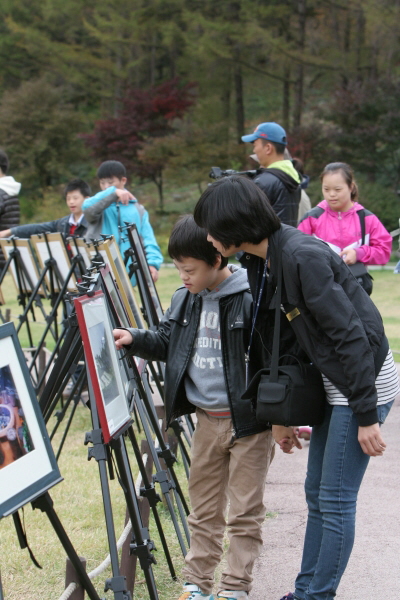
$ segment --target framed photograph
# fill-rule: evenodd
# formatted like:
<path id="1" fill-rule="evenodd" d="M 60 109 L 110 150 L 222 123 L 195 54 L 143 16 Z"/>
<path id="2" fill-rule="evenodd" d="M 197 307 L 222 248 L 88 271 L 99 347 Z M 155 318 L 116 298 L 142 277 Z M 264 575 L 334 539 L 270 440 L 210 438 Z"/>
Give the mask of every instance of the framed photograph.
<path id="1" fill-rule="evenodd" d="M 110 267 L 107 265 L 100 269 L 100 275 L 105 289 L 106 289 L 118 317 L 119 322 L 118 326 L 121 326 L 127 328 L 131 327 L 135 327 L 136 325 L 131 323 L 127 314 L 126 309 L 122 301 L 118 287 L 116 282 L 111 272 Z"/>
<path id="2" fill-rule="evenodd" d="M 112 333 L 112 326 L 104 293 L 98 290 L 92 297 L 84 296 L 74 299 L 78 322 L 83 342 L 87 370 L 91 381 L 97 409 L 105 443 L 109 442 L 120 434 L 126 425 L 132 423 L 121 373 L 118 356 Z"/>
<path id="3" fill-rule="evenodd" d="M 71 252 L 74 257 L 80 254 L 82 257 L 86 268 L 91 268 L 91 256 L 89 252 L 89 248 L 84 239 L 82 238 L 78 238 L 74 237 L 68 237 L 66 241 L 69 243 L 70 248 Z"/>
<path id="4" fill-rule="evenodd" d="M 39 280 L 39 271 L 37 263 L 33 254 L 31 245 L 29 239 L 17 239 L 12 240 L 8 239 L 0 239 L 0 246 L 7 261 L 14 248 L 18 251 L 19 256 L 18 261 L 20 261 L 20 267 L 16 266 L 16 262 L 12 260 L 9 267 L 16 289 L 24 293 L 29 293 L 35 288 Z M 44 294 L 43 288 L 39 288 L 39 294 Z"/>
<path id="5" fill-rule="evenodd" d="M 156 287 L 153 280 L 148 266 L 144 248 L 135 224 L 128 229 L 128 238 L 134 253 L 138 268 L 135 273 L 137 280 L 140 294 L 143 305 L 147 315 L 149 326 L 158 325 L 163 315 L 163 311 Z"/>
<path id="6" fill-rule="evenodd" d="M 54 292 L 60 292 L 64 283 L 68 278 L 68 284 L 67 291 L 76 291 L 76 282 L 75 275 L 70 272 L 71 268 L 71 264 L 62 233 L 58 232 L 53 233 L 32 235 L 30 239 L 36 253 L 40 267 L 44 270 L 46 261 L 50 258 L 54 259 L 57 265 L 62 281 L 58 281 L 57 277 L 53 278 Z M 46 273 L 46 283 L 51 290 L 50 278 Z"/>
<path id="7" fill-rule="evenodd" d="M 115 327 L 122 327 L 127 328 L 132 327 L 136 327 L 136 323 L 131 323 L 122 300 L 116 283 L 108 266 L 106 266 L 99 271 L 103 282 L 104 289 L 105 288 L 113 305 L 117 318 L 115 323 Z M 147 362 L 143 359 L 138 357 L 134 357 L 139 373 L 141 374 L 145 368 Z"/>
<path id="8" fill-rule="evenodd" d="M 16 511 L 21 507 L 41 495 L 54 485 L 62 481 L 31 380 L 13 322 L 0 326 L 0 519 Z"/>
<path id="9" fill-rule="evenodd" d="M 121 255 L 118 245 L 114 239 L 108 239 L 97 246 L 97 252 L 102 256 L 105 265 L 108 265 L 118 288 L 132 327 L 143 328 L 144 326 L 143 321 L 139 307 L 137 303 L 133 288 Z M 90 244 L 89 249 L 92 259 L 96 252 L 96 248 Z"/>

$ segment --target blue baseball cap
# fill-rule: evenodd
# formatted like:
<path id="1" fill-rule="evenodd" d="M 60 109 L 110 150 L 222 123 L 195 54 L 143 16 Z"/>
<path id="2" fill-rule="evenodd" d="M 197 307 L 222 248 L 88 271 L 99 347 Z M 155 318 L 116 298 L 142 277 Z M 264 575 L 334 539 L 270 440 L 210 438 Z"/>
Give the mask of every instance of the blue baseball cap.
<path id="1" fill-rule="evenodd" d="M 242 141 L 247 142 L 253 142 L 259 138 L 269 141 L 287 145 L 286 131 L 278 124 L 274 122 L 266 122 L 258 125 L 252 134 L 242 136 Z"/>

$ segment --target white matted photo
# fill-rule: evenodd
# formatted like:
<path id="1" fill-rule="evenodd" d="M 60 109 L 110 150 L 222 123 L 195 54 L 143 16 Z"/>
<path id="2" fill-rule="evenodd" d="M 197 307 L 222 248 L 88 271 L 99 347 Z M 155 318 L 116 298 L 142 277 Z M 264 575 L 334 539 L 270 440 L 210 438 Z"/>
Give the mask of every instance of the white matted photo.
<path id="1" fill-rule="evenodd" d="M 38 283 L 39 277 L 39 273 L 38 266 L 35 260 L 30 243 L 29 239 L 17 239 L 12 240 L 8 239 L 0 239 L 0 245 L 6 260 L 10 257 L 11 252 L 15 250 L 18 252 L 22 268 L 18 269 L 19 273 L 17 275 L 17 268 L 14 260 L 12 260 L 9 267 L 16 289 L 25 293 L 29 293 L 35 288 Z M 43 290 L 41 287 L 38 292 L 43 295 Z M 24 277 L 24 269 L 28 276 L 29 277 Z"/>
<path id="2" fill-rule="evenodd" d="M 44 422 L 13 323 L 7 323 L 0 327 L 0 518 L 11 514 L 27 503 L 32 501 L 62 480 L 47 433 Z"/>
<path id="3" fill-rule="evenodd" d="M 91 256 L 89 252 L 89 247 L 83 238 L 79 238 L 73 237 L 66 240 L 69 244 L 70 249 L 73 257 L 77 256 L 79 254 L 81 255 L 85 264 L 86 268 L 91 268 Z"/>
<path id="4" fill-rule="evenodd" d="M 135 297 L 134 291 L 125 266 L 118 246 L 114 239 L 111 236 L 97 246 L 97 251 L 103 259 L 104 265 L 108 265 L 115 280 L 127 313 L 132 327 L 143 328 L 144 324 L 138 304 Z M 93 245 L 89 245 L 89 251 L 92 258 L 96 255 L 96 249 Z"/>
<path id="5" fill-rule="evenodd" d="M 55 292 L 60 292 L 64 282 L 68 279 L 68 284 L 67 291 L 76 291 L 76 280 L 74 274 L 70 274 L 71 266 L 71 262 L 67 252 L 63 236 L 60 232 L 32 235 L 30 239 L 33 246 L 36 252 L 40 266 L 43 270 L 47 260 L 52 257 L 56 262 L 62 281 L 58 282 L 55 277 L 53 283 Z M 46 276 L 46 283 L 51 290 L 49 277 Z"/>

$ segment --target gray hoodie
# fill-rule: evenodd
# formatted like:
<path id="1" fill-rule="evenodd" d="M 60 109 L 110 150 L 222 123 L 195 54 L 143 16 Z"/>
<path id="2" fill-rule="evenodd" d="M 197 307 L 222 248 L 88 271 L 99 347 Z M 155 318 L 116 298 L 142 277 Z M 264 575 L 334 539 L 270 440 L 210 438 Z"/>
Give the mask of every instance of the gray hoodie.
<path id="1" fill-rule="evenodd" d="M 228 277 L 217 287 L 213 291 L 204 290 L 198 294 L 202 297 L 202 307 L 200 321 L 190 361 L 187 368 L 185 380 L 185 390 L 189 401 L 194 405 L 205 410 L 215 410 L 228 411 L 229 407 L 222 360 L 220 326 L 219 319 L 219 300 L 223 297 L 247 290 L 249 286 L 246 270 L 235 265 L 229 265 L 232 274 Z"/>

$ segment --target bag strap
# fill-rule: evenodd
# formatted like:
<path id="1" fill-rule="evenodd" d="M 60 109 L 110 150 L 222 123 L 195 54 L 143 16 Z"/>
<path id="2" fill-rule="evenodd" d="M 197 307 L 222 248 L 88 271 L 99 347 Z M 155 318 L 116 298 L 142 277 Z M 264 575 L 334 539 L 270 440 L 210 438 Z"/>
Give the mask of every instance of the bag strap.
<path id="1" fill-rule="evenodd" d="M 277 285 L 276 292 L 276 300 L 275 317 L 273 341 L 270 374 L 270 382 L 278 382 L 279 349 L 280 335 L 281 308 L 282 284 L 282 267 L 280 262 L 278 259 Z"/>
<path id="2" fill-rule="evenodd" d="M 365 245 L 365 211 L 364 209 L 360 209 L 357 213 L 360 221 L 361 231 L 361 245 Z"/>

